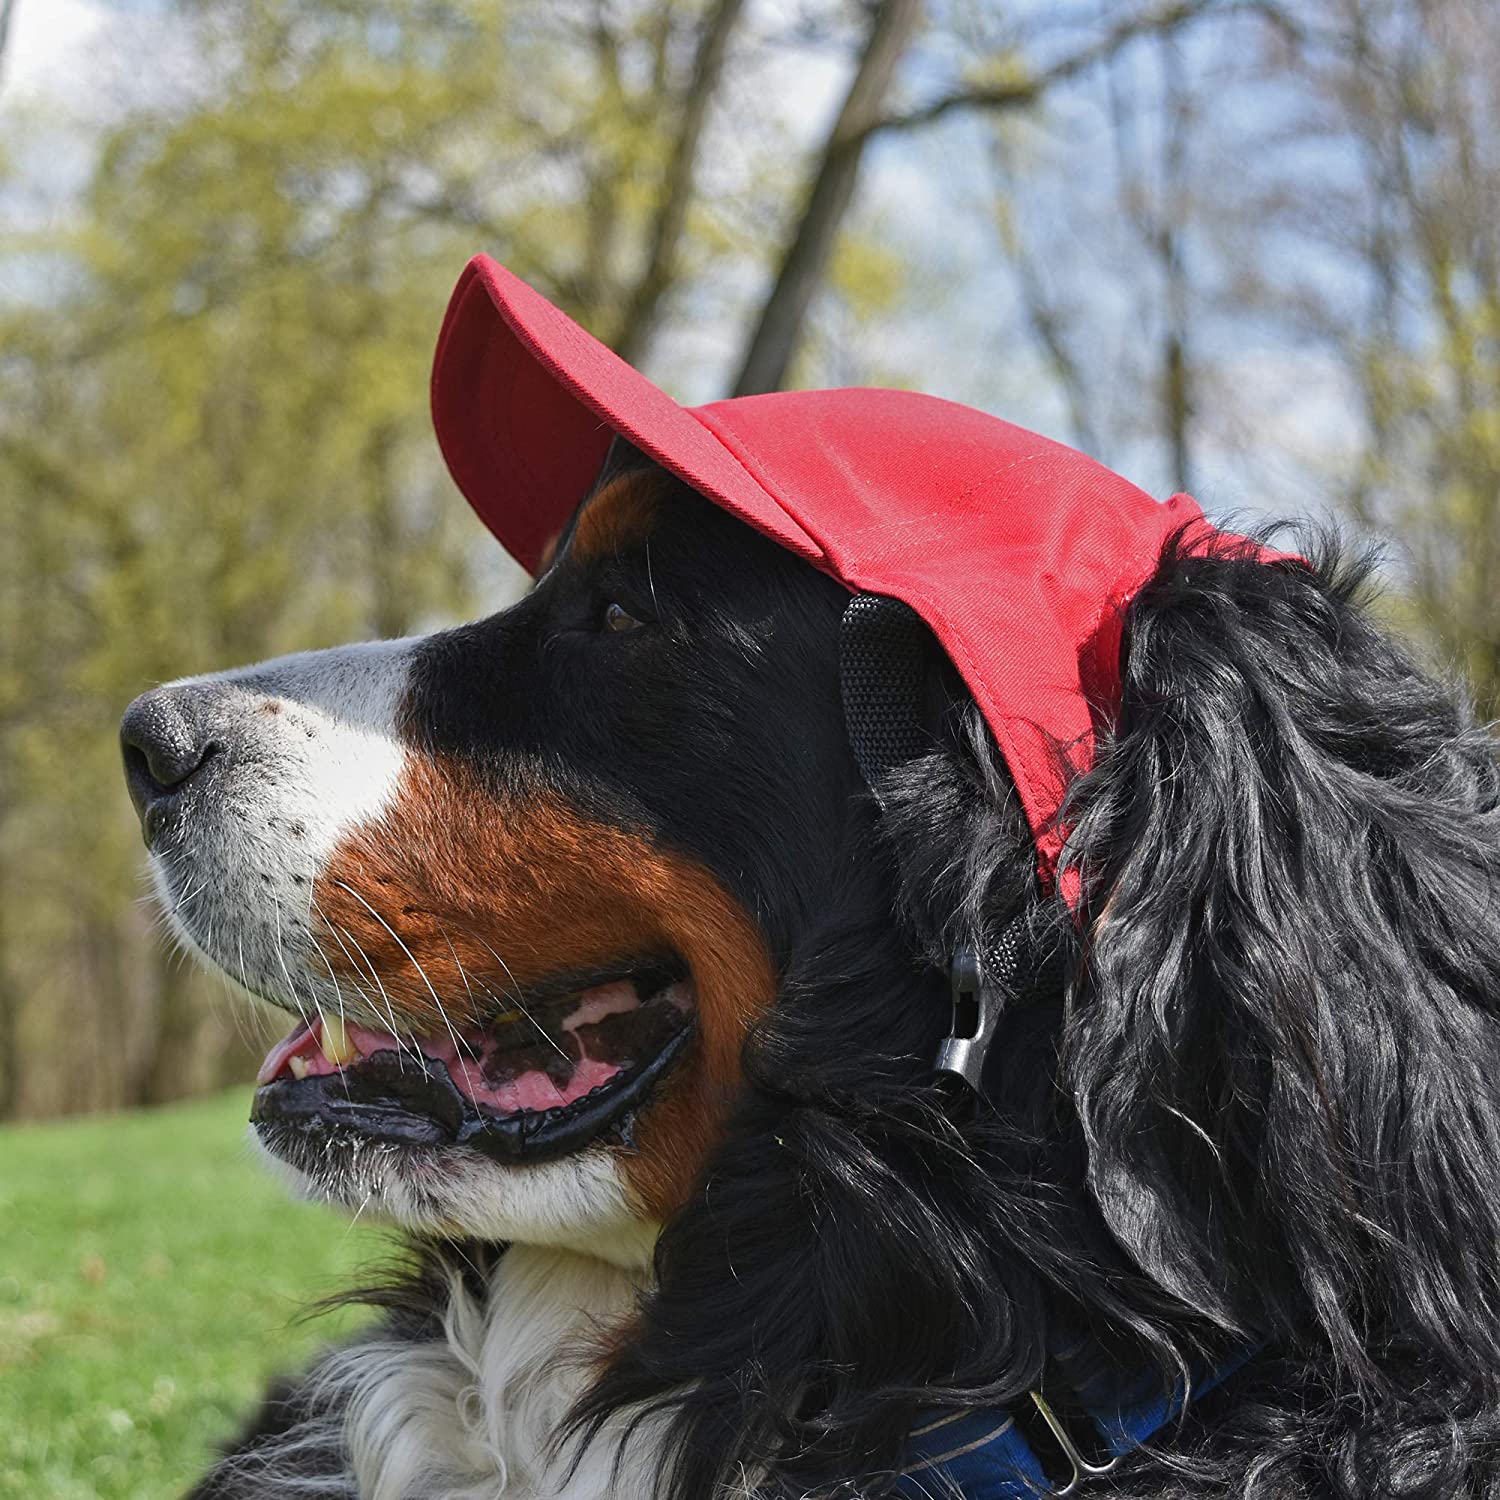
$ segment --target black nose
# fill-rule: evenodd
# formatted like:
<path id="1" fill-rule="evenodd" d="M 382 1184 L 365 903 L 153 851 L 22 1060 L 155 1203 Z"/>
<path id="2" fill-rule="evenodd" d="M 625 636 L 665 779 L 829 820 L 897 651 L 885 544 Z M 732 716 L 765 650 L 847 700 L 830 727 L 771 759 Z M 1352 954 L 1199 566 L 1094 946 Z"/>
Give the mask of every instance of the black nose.
<path id="1" fill-rule="evenodd" d="M 210 707 L 217 694 L 205 687 L 187 686 L 179 688 L 160 688 L 141 695 L 127 709 L 121 722 L 121 743 L 128 789 L 142 824 L 143 835 L 149 848 L 157 837 L 182 788 L 224 749 L 222 740 L 215 737 Z"/>

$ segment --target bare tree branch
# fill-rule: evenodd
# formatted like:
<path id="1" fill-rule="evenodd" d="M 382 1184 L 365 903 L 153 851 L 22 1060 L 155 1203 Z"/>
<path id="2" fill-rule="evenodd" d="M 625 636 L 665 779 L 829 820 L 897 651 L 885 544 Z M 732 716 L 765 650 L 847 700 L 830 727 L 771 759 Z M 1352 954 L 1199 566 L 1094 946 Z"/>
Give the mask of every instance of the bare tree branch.
<path id="1" fill-rule="evenodd" d="M 593 322 L 610 300 L 610 269 L 615 260 L 615 242 L 621 226 L 621 204 L 613 153 L 606 152 L 604 164 L 587 174 L 583 196 L 586 224 L 583 261 L 576 278 L 576 292 L 587 321 Z M 627 95 L 621 66 L 621 40 L 613 29 L 606 0 L 594 0 L 590 40 L 595 62 L 598 97 L 624 112 Z"/>
<path id="2" fill-rule="evenodd" d="M 915 28 L 919 7 L 917 0 L 885 0 L 877 12 L 860 69 L 826 147 L 809 198 L 746 353 L 733 393 L 740 395 L 778 388 L 784 380 L 806 313 L 826 267 L 840 223 L 852 197 L 864 145 L 876 134 L 914 130 L 964 110 L 1002 111 L 1036 104 L 1048 90 L 1111 59 L 1136 38 L 1164 36 L 1211 13 L 1254 12 L 1276 23 L 1281 11 L 1273 0 L 1172 0 L 1119 20 L 1093 42 L 1025 79 L 962 89 L 902 114 L 882 115 L 879 110 L 900 56 Z"/>
<path id="3" fill-rule="evenodd" d="M 906 131 L 929 125 L 953 113 L 969 110 L 1000 111 L 1035 104 L 1051 87 L 1071 79 L 1108 60 L 1129 43 L 1144 36 L 1167 33 L 1210 13 L 1232 9 L 1220 0 L 1175 0 L 1170 4 L 1135 15 L 1118 22 L 1094 42 L 1032 76 L 1011 82 L 961 89 L 910 111 L 874 120 L 866 127 L 866 134 Z"/>
<path id="4" fill-rule="evenodd" d="M 1010 247 L 1012 262 L 1016 272 L 1022 310 L 1031 331 L 1045 353 L 1047 361 L 1067 404 L 1072 439 L 1076 447 L 1092 455 L 1099 455 L 1103 448 L 1091 411 L 1087 385 L 1071 347 L 1065 315 L 1049 294 L 1038 265 L 1024 244 L 1017 238 Z"/>
<path id="5" fill-rule="evenodd" d="M 996 186 L 999 241 L 1015 273 L 1021 311 L 1067 404 L 1071 442 L 1092 457 L 1104 457 L 1100 434 L 1094 415 L 1089 384 L 1073 349 L 1075 331 L 1068 307 L 1052 292 L 1048 277 L 1009 206 L 1015 192 L 1017 174 L 1012 163 L 1011 143 L 997 131 L 990 140 L 990 158 Z"/>
<path id="6" fill-rule="evenodd" d="M 1181 225 L 1187 213 L 1186 158 L 1188 140 L 1193 128 L 1191 97 L 1183 77 L 1181 57 L 1165 33 L 1161 39 L 1165 93 L 1166 129 L 1161 145 L 1160 180 L 1163 195 L 1152 240 L 1164 283 L 1166 326 L 1162 354 L 1162 395 L 1163 423 L 1171 455 L 1173 488 L 1184 493 L 1192 488 L 1192 428 L 1196 374 L 1190 337 L 1190 292 Z"/>
<path id="7" fill-rule="evenodd" d="M 20 1043 L 21 1013 L 24 996 L 20 985 L 14 981 L 10 971 L 11 947 L 6 913 L 10 910 L 4 865 L 0 862 L 0 1121 L 9 1118 L 14 1112 L 20 1092 Z"/>
<path id="8" fill-rule="evenodd" d="M 0 0 L 0 76 L 3 76 L 3 65 L 12 23 L 18 0 Z"/>
<path id="9" fill-rule="evenodd" d="M 744 0 L 717 0 L 700 36 L 691 83 L 684 103 L 679 129 L 652 231 L 645 269 L 629 297 L 614 344 L 617 352 L 629 362 L 638 363 L 657 327 L 663 297 L 675 279 L 678 256 L 694 191 L 698 156 L 710 105 L 720 84 L 732 34 L 744 10 Z"/>
<path id="10" fill-rule="evenodd" d="M 900 59 L 914 33 L 921 14 L 921 0 L 880 0 L 855 76 L 826 143 L 804 208 L 748 345 L 734 389 L 735 396 L 780 389 L 798 342 L 808 308 L 826 269 L 840 225 L 853 196 L 863 152 L 882 109 Z"/>

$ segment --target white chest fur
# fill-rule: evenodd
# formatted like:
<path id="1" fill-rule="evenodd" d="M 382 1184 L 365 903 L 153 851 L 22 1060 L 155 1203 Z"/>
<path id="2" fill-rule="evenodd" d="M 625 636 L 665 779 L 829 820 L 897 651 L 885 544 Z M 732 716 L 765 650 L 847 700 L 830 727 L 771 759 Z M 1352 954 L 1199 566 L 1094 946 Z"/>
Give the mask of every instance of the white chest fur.
<path id="1" fill-rule="evenodd" d="M 589 1360 L 597 1354 L 599 1335 L 630 1313 L 642 1276 L 570 1251 L 517 1245 L 502 1257 L 483 1306 L 459 1284 L 453 1288 L 444 1321 L 446 1337 L 426 1343 L 368 1342 L 346 1350 L 324 1368 L 324 1389 L 345 1412 L 344 1435 L 360 1500 L 611 1500 L 645 1500 L 651 1493 L 656 1453 L 647 1429 L 637 1433 L 616 1470 L 617 1444 L 606 1431 L 572 1466 L 576 1453 L 557 1450 L 557 1437 L 569 1408 L 589 1378 Z"/>

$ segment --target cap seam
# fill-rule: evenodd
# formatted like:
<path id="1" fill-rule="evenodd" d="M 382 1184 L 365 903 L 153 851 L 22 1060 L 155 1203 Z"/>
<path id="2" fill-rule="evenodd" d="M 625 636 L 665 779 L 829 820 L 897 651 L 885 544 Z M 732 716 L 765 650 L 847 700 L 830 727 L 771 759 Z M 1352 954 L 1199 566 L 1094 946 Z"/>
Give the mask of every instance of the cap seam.
<path id="1" fill-rule="evenodd" d="M 765 477 L 765 461 L 750 443 L 741 435 L 723 428 L 700 408 L 683 407 L 684 411 L 695 419 L 716 442 L 729 454 L 752 481 L 775 503 L 778 508 L 817 548 L 822 559 L 831 565 L 832 558 L 824 538 L 813 531 L 801 517 L 794 513 L 778 489 L 773 487 Z"/>

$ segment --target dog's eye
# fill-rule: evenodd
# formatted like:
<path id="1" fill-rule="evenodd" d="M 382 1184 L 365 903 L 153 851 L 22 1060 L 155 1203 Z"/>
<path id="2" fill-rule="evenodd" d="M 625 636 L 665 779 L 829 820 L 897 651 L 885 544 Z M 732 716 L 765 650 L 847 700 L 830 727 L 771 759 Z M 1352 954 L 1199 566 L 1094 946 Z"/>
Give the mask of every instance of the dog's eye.
<path id="1" fill-rule="evenodd" d="M 641 628 L 643 624 L 641 620 L 632 615 L 619 603 L 611 601 L 604 608 L 602 619 L 602 627 L 606 632 L 615 633 L 629 632 Z"/>

